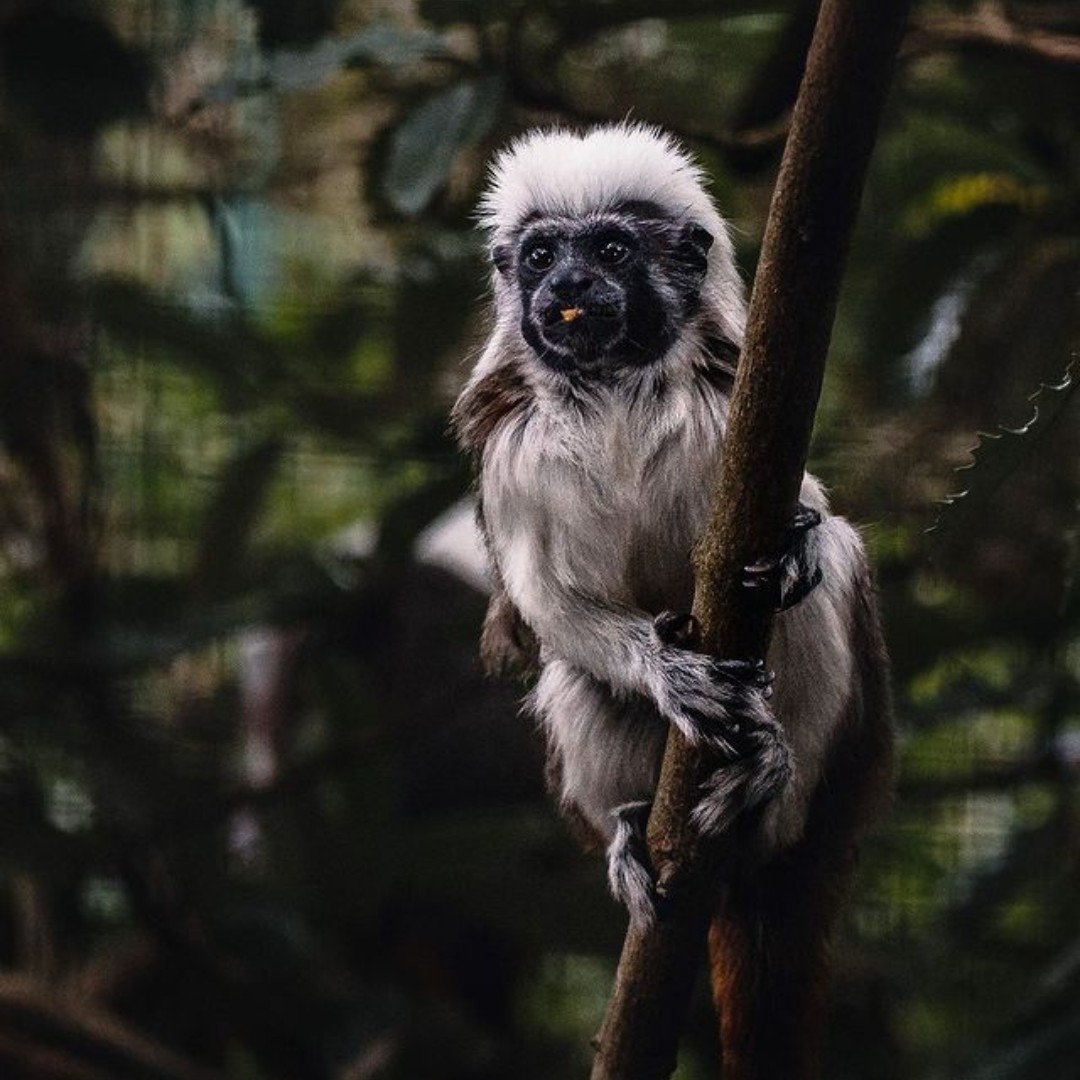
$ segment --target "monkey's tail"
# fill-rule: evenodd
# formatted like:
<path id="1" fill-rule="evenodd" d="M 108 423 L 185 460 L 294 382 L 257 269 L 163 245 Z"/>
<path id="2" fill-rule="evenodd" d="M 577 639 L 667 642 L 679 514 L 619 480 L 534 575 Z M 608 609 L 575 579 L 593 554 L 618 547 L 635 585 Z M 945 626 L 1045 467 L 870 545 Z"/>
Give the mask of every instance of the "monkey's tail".
<path id="1" fill-rule="evenodd" d="M 808 1080 L 815 1075 L 823 1028 L 828 937 L 848 873 L 844 866 L 816 863 L 802 845 L 788 857 L 764 870 L 750 882 L 731 883 L 710 929 L 709 946 L 712 989 L 720 1026 L 724 1080 Z"/>

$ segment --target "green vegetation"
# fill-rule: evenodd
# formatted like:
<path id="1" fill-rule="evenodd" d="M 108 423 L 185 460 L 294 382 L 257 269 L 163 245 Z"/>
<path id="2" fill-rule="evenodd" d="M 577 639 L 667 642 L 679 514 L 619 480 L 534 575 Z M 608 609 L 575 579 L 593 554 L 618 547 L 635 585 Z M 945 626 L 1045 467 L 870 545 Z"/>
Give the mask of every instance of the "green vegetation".
<path id="1" fill-rule="evenodd" d="M 490 151 L 529 123 L 633 117 L 662 121 L 687 139 L 707 164 L 751 274 L 805 37 L 806 3 L 427 0 L 389 3 L 192 0 L 7 3 L 0 4 L 0 1075 L 15 1079 L 223 1077 L 241 1080 L 527 1080 L 581 1075 L 624 927 L 596 860 L 579 854 L 543 794 L 540 753 L 511 687 L 486 684 L 472 661 L 483 597 L 454 576 L 413 556 L 418 535 L 467 491 L 467 469 L 446 435 L 446 410 L 482 329 L 483 255 L 470 218 Z M 1080 346 L 1080 18 L 1069 3 L 928 3 L 919 6 L 877 150 L 841 302 L 813 454 L 838 508 L 867 527 L 886 609 L 902 744 L 896 807 L 869 838 L 837 951 L 827 1075 L 835 1080 L 1073 1080 L 1080 1055 L 1080 429 L 1075 357 Z M 710 1076 L 715 1040 L 702 990 L 679 1076 Z"/>

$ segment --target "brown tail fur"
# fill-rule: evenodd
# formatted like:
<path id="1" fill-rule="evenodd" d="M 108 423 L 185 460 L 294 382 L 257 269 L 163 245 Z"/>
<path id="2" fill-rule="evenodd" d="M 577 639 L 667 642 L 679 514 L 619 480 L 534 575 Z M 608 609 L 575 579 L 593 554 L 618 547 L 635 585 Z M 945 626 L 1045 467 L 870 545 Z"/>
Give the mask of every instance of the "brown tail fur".
<path id="1" fill-rule="evenodd" d="M 837 858 L 819 864 L 802 845 L 789 858 L 768 868 L 752 881 L 732 884 L 710 929 L 709 944 L 713 993 L 719 1018 L 725 1080 L 806 1080 L 814 1075 L 823 1023 L 827 941 L 847 874 Z"/>

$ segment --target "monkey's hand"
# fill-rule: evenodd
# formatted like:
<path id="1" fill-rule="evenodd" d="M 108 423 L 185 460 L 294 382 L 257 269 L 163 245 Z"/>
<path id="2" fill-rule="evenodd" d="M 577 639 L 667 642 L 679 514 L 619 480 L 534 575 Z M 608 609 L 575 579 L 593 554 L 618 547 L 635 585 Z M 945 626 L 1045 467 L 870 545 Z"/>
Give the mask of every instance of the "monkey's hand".
<path id="1" fill-rule="evenodd" d="M 660 677 L 655 698 L 660 711 L 692 744 L 709 747 L 728 759 L 740 757 L 749 732 L 772 722 L 766 699 L 771 693 L 772 676 L 761 661 L 723 660 L 665 645 L 660 652 Z"/>
<path id="2" fill-rule="evenodd" d="M 766 701 L 771 694 L 772 675 L 761 661 L 717 659 L 694 651 L 699 635 L 697 620 L 693 615 L 664 612 L 654 620 L 654 631 L 660 644 L 658 685 L 655 699 L 662 714 L 675 724 L 692 744 L 708 746 L 730 761 L 743 755 L 743 746 L 751 747 L 750 735 L 755 730 L 773 722 Z"/>
<path id="3" fill-rule="evenodd" d="M 692 812 L 693 825 L 704 835 L 716 835 L 726 830 L 738 816 L 770 801 L 786 787 L 791 773 L 790 754 L 782 728 L 772 716 L 765 702 L 771 693 L 772 676 L 761 663 L 715 660 L 685 650 L 697 643 L 699 629 L 693 615 L 678 615 L 666 612 L 653 622 L 658 637 L 686 658 L 698 658 L 711 664 L 713 677 L 725 700 L 722 717 L 702 711 L 699 697 L 689 693 L 691 723 L 694 731 L 689 740 L 713 748 L 725 759 L 703 784 L 702 798 Z"/>
<path id="4" fill-rule="evenodd" d="M 771 593 L 774 609 L 778 612 L 786 611 L 804 599 L 821 581 L 823 576 L 817 553 L 813 530 L 822 523 L 822 516 L 817 510 L 800 503 L 787 529 L 782 550 L 779 555 L 763 558 L 744 568 L 743 585 L 748 588 L 765 589 Z"/>

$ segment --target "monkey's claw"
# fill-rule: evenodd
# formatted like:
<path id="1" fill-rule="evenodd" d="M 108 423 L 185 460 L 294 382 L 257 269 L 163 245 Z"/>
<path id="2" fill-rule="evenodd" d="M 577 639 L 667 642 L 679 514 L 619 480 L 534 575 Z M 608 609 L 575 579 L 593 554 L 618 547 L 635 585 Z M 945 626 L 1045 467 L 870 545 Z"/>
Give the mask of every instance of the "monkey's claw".
<path id="1" fill-rule="evenodd" d="M 747 588 L 767 590 L 771 595 L 774 610 L 778 612 L 786 611 L 804 599 L 822 580 L 822 571 L 813 558 L 806 534 L 821 523 L 822 517 L 817 510 L 800 503 L 786 530 L 781 554 L 771 557 L 764 557 L 744 567 L 742 585 Z"/>
<path id="2" fill-rule="evenodd" d="M 788 535 L 792 539 L 812 528 L 821 524 L 822 518 L 821 513 L 817 510 L 804 504 L 799 503 L 788 527 Z"/>

